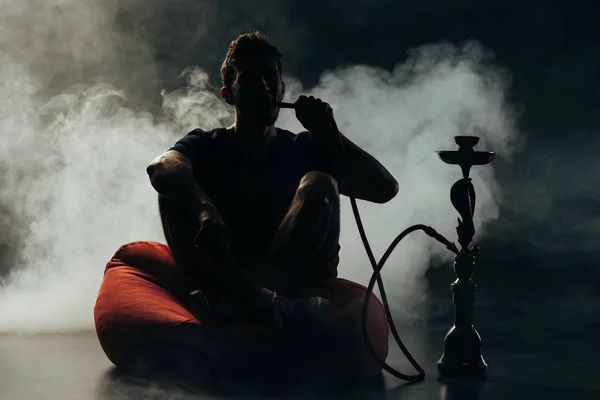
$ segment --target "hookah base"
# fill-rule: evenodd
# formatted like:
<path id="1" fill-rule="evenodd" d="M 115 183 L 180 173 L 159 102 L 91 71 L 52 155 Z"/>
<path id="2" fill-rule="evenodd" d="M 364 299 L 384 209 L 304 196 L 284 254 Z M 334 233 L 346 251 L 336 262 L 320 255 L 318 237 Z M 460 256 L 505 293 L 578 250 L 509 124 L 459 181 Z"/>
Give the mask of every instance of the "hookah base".
<path id="1" fill-rule="evenodd" d="M 485 378 L 489 368 L 484 359 L 482 353 L 482 344 L 480 335 L 473 326 L 466 328 L 460 328 L 453 326 L 446 336 L 444 343 L 444 353 L 437 363 L 438 372 L 442 377 L 465 379 L 472 379 L 476 380 Z"/>
<path id="2" fill-rule="evenodd" d="M 439 373 L 442 377 L 462 379 L 482 380 L 486 377 L 488 370 L 488 366 L 483 359 L 483 357 L 479 360 L 466 362 L 458 360 L 450 360 L 446 357 L 442 356 L 436 365 Z"/>

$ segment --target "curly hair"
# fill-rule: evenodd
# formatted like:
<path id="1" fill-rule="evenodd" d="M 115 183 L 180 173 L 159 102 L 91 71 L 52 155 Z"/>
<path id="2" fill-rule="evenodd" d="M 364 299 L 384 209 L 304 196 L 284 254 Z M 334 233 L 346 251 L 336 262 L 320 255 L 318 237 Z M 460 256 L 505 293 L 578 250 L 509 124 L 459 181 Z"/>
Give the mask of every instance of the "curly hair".
<path id="1" fill-rule="evenodd" d="M 246 61 L 264 57 L 273 59 L 277 65 L 280 77 L 282 73 L 281 58 L 282 56 L 278 49 L 269 42 L 266 36 L 257 31 L 252 31 L 240 35 L 231 42 L 220 69 L 222 82 L 223 86 L 229 88 L 235 79 L 236 69 L 240 68 Z"/>

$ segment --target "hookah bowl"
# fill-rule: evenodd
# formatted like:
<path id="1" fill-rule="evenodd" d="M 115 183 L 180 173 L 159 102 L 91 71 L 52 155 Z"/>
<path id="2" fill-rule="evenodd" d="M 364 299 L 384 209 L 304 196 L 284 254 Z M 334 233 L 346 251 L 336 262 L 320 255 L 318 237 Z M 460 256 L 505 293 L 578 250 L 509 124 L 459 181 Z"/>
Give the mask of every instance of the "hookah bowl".
<path id="1" fill-rule="evenodd" d="M 486 165 L 494 159 L 496 152 L 474 151 L 474 147 L 479 142 L 479 138 L 475 136 L 455 136 L 455 142 L 460 148 L 456 151 L 437 151 L 438 155 L 444 163 L 461 166 L 463 178 L 458 180 L 451 188 L 450 196 L 452 204 L 462 218 L 458 218 L 458 225 L 457 229 L 458 241 L 462 248 L 454 258 L 454 268 L 457 278 L 450 286 L 453 293 L 454 313 L 454 324 L 445 336 L 443 350 L 443 354 L 437 363 L 438 372 L 441 376 L 451 378 L 476 379 L 483 379 L 489 370 L 482 354 L 482 342 L 481 337 L 473 325 L 473 312 L 474 296 L 477 286 L 471 278 L 474 270 L 474 254 L 480 249 L 475 245 L 469 247 L 475 233 L 473 221 L 475 205 L 475 192 L 469 176 L 470 168 L 475 165 Z"/>

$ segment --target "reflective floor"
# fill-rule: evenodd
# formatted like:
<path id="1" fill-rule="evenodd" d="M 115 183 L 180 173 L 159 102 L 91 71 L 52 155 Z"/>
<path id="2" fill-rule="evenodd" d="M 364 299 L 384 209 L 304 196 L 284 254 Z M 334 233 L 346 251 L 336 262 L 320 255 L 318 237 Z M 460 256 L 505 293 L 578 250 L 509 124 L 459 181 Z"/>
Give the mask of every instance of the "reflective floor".
<path id="1" fill-rule="evenodd" d="M 104 356 L 92 332 L 28 337 L 0 336 L 0 398 L 4 400 L 71 400 L 178 399 L 257 398 L 322 399 L 483 399 L 600 399 L 600 345 L 596 333 L 600 325 L 600 297 L 591 278 L 581 278 L 581 282 L 574 286 L 557 274 L 556 279 L 540 278 L 535 274 L 522 276 L 516 284 L 504 274 L 502 279 L 492 274 L 480 277 L 475 310 L 477 328 L 484 341 L 484 356 L 490 367 L 488 378 L 484 383 L 439 380 L 435 364 L 440 355 L 444 336 L 452 321 L 450 297 L 447 288 L 452 276 L 448 271 L 439 270 L 432 274 L 427 317 L 424 322 L 408 327 L 401 327 L 400 334 L 410 350 L 426 371 L 427 377 L 423 383 L 407 384 L 385 373 L 382 379 L 345 392 L 305 387 L 301 384 L 283 388 L 271 384 L 258 390 L 229 384 L 220 393 L 191 393 L 146 383 L 124 380 L 111 374 L 111 365 Z M 415 373 L 393 342 L 388 363 L 405 373 Z"/>

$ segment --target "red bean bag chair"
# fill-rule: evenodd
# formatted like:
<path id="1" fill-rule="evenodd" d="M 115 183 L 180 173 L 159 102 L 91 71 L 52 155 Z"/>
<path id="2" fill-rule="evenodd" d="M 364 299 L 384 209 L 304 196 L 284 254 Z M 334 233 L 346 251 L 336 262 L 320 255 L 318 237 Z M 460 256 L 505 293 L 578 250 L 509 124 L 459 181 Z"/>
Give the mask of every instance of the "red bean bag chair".
<path id="1" fill-rule="evenodd" d="M 129 242 L 120 247 L 107 264 L 94 310 L 96 332 L 101 346 L 109 360 L 118 367 L 130 364 L 143 352 L 159 351 L 174 344 L 184 349 L 183 354 L 203 360 L 213 370 L 244 373 L 260 371 L 264 373 L 286 371 L 295 373 L 330 373 L 344 379 L 366 379 L 379 374 L 382 369 L 373 358 L 364 344 L 361 329 L 361 314 L 366 288 L 349 280 L 338 278 L 323 280 L 313 287 L 304 291 L 303 295 L 319 295 L 331 301 L 334 310 L 332 320 L 325 330 L 299 336 L 280 333 L 261 326 L 244 323 L 216 327 L 202 322 L 188 307 L 189 281 L 176 266 L 166 245 L 148 241 Z M 388 325 L 382 305 L 374 294 L 370 300 L 368 322 L 369 337 L 380 358 L 386 359 L 388 351 Z M 177 359 L 172 358 L 164 363 L 176 363 Z"/>

